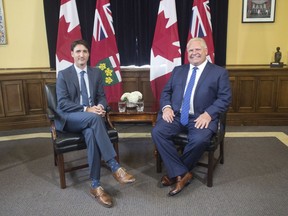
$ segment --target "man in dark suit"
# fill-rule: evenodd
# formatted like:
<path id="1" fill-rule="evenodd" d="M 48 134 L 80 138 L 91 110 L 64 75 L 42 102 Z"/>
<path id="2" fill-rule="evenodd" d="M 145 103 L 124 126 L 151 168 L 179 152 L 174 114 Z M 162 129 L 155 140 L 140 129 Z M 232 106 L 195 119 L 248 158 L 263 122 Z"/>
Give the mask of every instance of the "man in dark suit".
<path id="1" fill-rule="evenodd" d="M 74 64 L 58 73 L 56 88 L 58 106 L 57 110 L 59 117 L 55 123 L 58 130 L 73 132 L 80 132 L 84 135 L 87 148 L 88 163 L 90 170 L 90 178 L 92 179 L 90 192 L 97 200 L 101 204 L 106 207 L 112 207 L 113 204 L 112 199 L 109 194 L 105 192 L 100 183 L 101 156 L 110 168 L 111 168 L 114 178 L 121 183 L 130 183 L 135 181 L 134 177 L 128 173 L 118 163 L 115 159 L 116 153 L 110 140 L 107 134 L 105 123 L 103 118 L 105 115 L 105 110 L 107 106 L 103 85 L 101 71 L 96 68 L 92 68 L 86 65 L 89 58 L 89 47 L 86 41 L 82 40 L 72 42 L 71 47 L 71 54 L 74 59 Z"/>
<path id="2" fill-rule="evenodd" d="M 161 110 L 158 117 L 156 125 L 152 131 L 152 136 L 166 168 L 167 172 L 161 179 L 162 186 L 170 186 L 175 185 L 169 193 L 172 196 L 180 192 L 192 180 L 192 170 L 202 155 L 213 134 L 216 130 L 219 113 L 227 110 L 231 100 L 231 94 L 229 78 L 227 71 L 223 68 L 209 62 L 206 58 L 208 51 L 205 41 L 201 38 L 192 38 L 187 45 L 187 50 L 189 63 L 181 66 L 175 67 L 169 80 L 163 90 L 160 100 L 160 106 Z M 186 129 L 188 132 L 188 143 L 185 147 L 183 154 L 179 156 L 171 137 Z"/>

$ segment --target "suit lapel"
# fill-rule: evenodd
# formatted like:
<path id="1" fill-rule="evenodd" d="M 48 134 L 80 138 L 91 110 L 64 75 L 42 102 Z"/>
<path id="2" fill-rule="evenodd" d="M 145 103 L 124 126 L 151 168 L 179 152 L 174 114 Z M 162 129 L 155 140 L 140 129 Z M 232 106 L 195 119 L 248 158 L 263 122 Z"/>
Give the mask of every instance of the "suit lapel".
<path id="1" fill-rule="evenodd" d="M 94 89 L 95 91 L 95 86 L 96 82 L 95 77 L 93 73 L 96 73 L 89 67 L 87 67 L 87 73 L 89 82 L 89 86 L 90 96 L 93 102 L 94 100 L 95 95 Z"/>
<path id="2" fill-rule="evenodd" d="M 210 64 L 212 63 L 208 62 L 207 63 L 198 81 L 195 91 L 196 92 L 204 81 L 209 73 Z"/>
<path id="3" fill-rule="evenodd" d="M 182 77 L 182 82 L 181 86 L 182 88 L 181 93 L 182 91 L 181 97 L 184 97 L 184 93 L 187 79 L 188 79 L 188 75 L 190 67 L 190 64 L 187 64 L 183 69 L 182 73 L 181 71 Z"/>
<path id="4" fill-rule="evenodd" d="M 71 67 L 70 73 L 71 81 L 75 87 L 75 89 L 78 96 L 79 94 L 79 100 L 80 98 L 80 88 L 78 76 L 77 72 L 73 64 Z"/>

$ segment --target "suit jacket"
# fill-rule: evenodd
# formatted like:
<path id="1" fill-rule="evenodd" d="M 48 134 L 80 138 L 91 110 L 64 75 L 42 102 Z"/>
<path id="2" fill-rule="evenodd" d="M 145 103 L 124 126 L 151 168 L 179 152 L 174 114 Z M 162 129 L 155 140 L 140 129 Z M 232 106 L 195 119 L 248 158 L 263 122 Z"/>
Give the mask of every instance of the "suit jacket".
<path id="1" fill-rule="evenodd" d="M 78 78 L 76 70 L 73 65 L 61 71 L 59 71 L 56 83 L 57 105 L 57 115 L 55 123 L 57 130 L 63 130 L 65 125 L 68 113 L 75 112 L 83 112 L 84 108 L 80 103 L 80 87 Z M 107 103 L 104 91 L 101 71 L 96 68 L 87 67 L 87 73 L 89 81 L 89 86 L 90 96 L 92 101 L 92 105 L 102 104 L 106 110 Z"/>
<path id="2" fill-rule="evenodd" d="M 219 113 L 227 110 L 229 105 L 231 101 L 231 94 L 230 83 L 228 74 L 227 70 L 214 64 L 207 62 L 207 63 L 200 77 L 195 90 L 194 99 L 194 114 L 196 118 L 201 114 L 207 111 L 212 118 L 212 120 L 209 125 L 209 128 L 216 132 L 217 126 L 217 122 Z M 180 113 L 187 78 L 189 70 L 189 64 L 185 64 L 174 68 L 170 78 L 163 90 L 160 100 L 160 105 L 161 111 L 165 105 L 170 105 L 174 111 L 175 114 Z"/>

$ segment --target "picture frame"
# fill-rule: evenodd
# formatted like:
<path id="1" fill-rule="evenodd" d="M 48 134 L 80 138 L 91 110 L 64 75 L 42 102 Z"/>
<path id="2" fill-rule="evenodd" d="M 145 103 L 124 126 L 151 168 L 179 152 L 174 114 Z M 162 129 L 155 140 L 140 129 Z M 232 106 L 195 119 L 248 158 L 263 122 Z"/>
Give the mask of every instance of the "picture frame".
<path id="1" fill-rule="evenodd" d="M 273 23 L 275 20 L 275 12 L 276 0 L 243 0 L 242 5 L 242 23 Z"/>
<path id="2" fill-rule="evenodd" d="M 4 45 L 7 44 L 7 38 L 6 31 L 5 22 L 4 11 L 3 4 L 3 0 L 0 0 L 0 45 Z"/>

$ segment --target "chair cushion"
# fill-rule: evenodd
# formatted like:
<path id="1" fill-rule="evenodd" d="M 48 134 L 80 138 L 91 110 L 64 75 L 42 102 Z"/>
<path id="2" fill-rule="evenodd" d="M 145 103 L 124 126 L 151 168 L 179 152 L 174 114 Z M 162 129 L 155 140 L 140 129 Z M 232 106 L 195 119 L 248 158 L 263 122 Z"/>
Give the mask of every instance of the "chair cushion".
<path id="1" fill-rule="evenodd" d="M 185 132 L 181 132 L 173 137 L 173 141 L 175 144 L 176 145 L 180 147 L 180 148 L 184 148 L 185 144 L 186 146 L 188 142 L 187 133 Z M 205 151 L 215 151 L 217 148 L 219 143 L 218 140 L 218 136 L 215 132 L 211 138 L 210 143 L 211 144 L 206 147 Z"/>
<path id="2" fill-rule="evenodd" d="M 85 143 L 85 139 L 83 135 L 80 133 L 71 133 L 59 131 L 57 131 L 57 137 L 55 141 L 54 139 L 54 147 L 57 154 L 67 153 L 68 152 L 77 150 L 86 149 L 87 147 Z M 118 141 L 118 134 L 116 130 L 114 129 L 110 129 L 106 132 L 108 132 L 108 135 L 112 143 L 117 143 Z"/>
<path id="3" fill-rule="evenodd" d="M 107 132 L 111 142 L 114 143 L 118 143 L 118 134 L 117 130 L 116 130 L 113 128 L 109 129 L 108 128 Z"/>

